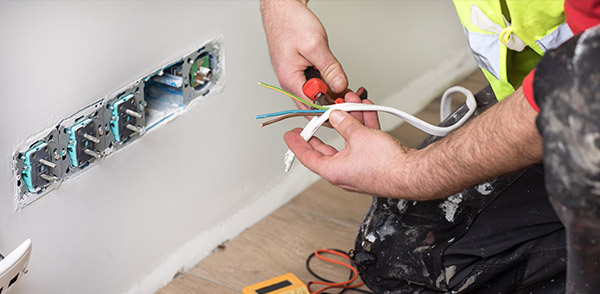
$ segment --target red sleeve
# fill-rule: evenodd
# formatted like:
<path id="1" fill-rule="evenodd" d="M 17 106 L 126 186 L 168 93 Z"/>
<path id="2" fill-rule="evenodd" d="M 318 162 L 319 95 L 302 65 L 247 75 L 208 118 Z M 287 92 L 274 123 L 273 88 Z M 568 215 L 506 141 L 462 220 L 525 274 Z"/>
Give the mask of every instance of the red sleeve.
<path id="1" fill-rule="evenodd" d="M 539 113 L 540 111 L 534 99 L 533 86 L 533 81 L 535 73 L 535 69 L 533 69 L 524 79 L 522 85 L 523 92 L 525 97 L 531 106 Z"/>
<path id="2" fill-rule="evenodd" d="M 566 0 L 564 6 L 566 21 L 575 36 L 589 28 L 600 24 L 600 0 Z"/>
<path id="3" fill-rule="evenodd" d="M 564 6 L 566 21 L 574 35 L 577 35 L 589 28 L 600 24 L 600 0 L 566 0 Z M 533 81 L 535 72 L 535 68 L 527 75 L 523 81 L 522 86 L 524 94 L 527 100 L 534 109 L 539 113 L 539 108 L 534 100 L 533 85 Z"/>

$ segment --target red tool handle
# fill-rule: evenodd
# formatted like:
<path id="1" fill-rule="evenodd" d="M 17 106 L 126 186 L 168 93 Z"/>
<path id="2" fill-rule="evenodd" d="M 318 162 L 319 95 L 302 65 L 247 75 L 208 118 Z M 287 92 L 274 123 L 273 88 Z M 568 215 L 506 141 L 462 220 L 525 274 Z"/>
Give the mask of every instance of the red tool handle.
<path id="1" fill-rule="evenodd" d="M 368 94 L 367 90 L 363 87 L 360 87 L 356 92 L 356 94 L 361 98 L 359 99 L 364 100 L 368 98 Z"/>
<path id="2" fill-rule="evenodd" d="M 327 93 L 328 87 L 322 79 L 319 71 L 313 67 L 308 67 L 305 71 L 305 76 L 307 80 L 304 84 L 302 88 L 304 94 L 312 100 L 315 101 L 318 99 L 320 93 L 325 94 Z"/>
<path id="3" fill-rule="evenodd" d="M 324 95 L 328 92 L 328 87 L 322 79 L 320 72 L 314 67 L 308 67 L 304 72 L 307 80 L 302 87 L 303 93 L 313 101 L 315 101 L 319 98 L 320 94 Z M 359 99 L 364 100 L 368 98 L 368 94 L 366 89 L 364 87 L 360 87 L 355 93 L 361 98 Z M 344 99 L 339 98 L 335 100 L 335 104 L 343 103 Z"/>
<path id="4" fill-rule="evenodd" d="M 305 83 L 302 88 L 304 94 L 312 100 L 315 101 L 318 99 L 319 94 L 324 94 L 327 92 L 328 88 L 326 84 L 321 80 L 316 78 L 314 78 L 305 82 Z"/>

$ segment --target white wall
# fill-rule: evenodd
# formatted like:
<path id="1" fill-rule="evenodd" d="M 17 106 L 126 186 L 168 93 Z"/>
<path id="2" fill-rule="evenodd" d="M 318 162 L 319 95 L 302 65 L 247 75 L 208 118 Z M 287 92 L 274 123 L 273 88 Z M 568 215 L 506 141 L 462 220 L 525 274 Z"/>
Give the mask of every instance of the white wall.
<path id="1" fill-rule="evenodd" d="M 161 1 L 111 2 L 16 2 L 0 2 L 0 145 L 0 252 L 6 254 L 28 237 L 34 242 L 29 272 L 14 293 L 93 293 L 150 292 L 168 281 L 176 271 L 194 264 L 219 243 L 234 236 L 291 198 L 317 178 L 298 166 L 288 176 L 283 173 L 282 157 L 286 148 L 281 138 L 285 130 L 305 124 L 300 118 L 262 129 L 253 117 L 257 114 L 292 108 L 292 103 L 283 96 L 257 86 L 256 81 L 276 83 L 269 61 L 257 1 L 209 1 L 187 2 Z M 88 103 L 105 96 L 167 62 L 189 52 L 217 34 L 223 34 L 225 42 L 226 78 L 224 91 L 198 103 L 186 113 L 105 160 L 22 210 L 15 210 L 10 160 L 15 147 L 29 136 L 50 126 Z M 366 86 L 372 98 L 380 103 L 415 111 L 450 83 L 474 68 L 453 7 L 448 1 L 313 1 L 309 4 L 321 18 L 328 30 L 332 48 L 346 69 L 353 87 Z M 389 129 L 399 122 L 393 120 L 384 121 Z M 333 141 L 332 132 L 323 132 Z"/>

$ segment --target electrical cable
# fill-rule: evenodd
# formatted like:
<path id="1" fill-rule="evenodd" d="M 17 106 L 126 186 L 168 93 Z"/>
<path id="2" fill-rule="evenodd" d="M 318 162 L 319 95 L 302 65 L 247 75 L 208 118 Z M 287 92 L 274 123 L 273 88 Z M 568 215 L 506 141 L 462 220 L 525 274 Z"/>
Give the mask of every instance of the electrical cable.
<path id="1" fill-rule="evenodd" d="M 477 105 L 476 101 L 472 93 L 468 89 L 458 86 L 452 87 L 446 90 L 442 96 L 441 102 L 440 113 L 441 121 L 445 120 L 450 114 L 451 101 L 454 94 L 461 93 L 466 96 L 466 105 L 468 109 L 467 113 L 451 126 L 442 127 L 430 124 L 409 114 L 397 109 L 385 106 L 356 103 L 348 103 L 332 104 L 327 107 L 319 106 L 306 101 L 274 86 L 259 82 L 259 85 L 278 91 L 309 105 L 321 109 L 319 110 L 290 110 L 255 116 L 257 119 L 290 114 L 302 113 L 308 116 L 308 114 L 321 113 L 320 117 L 313 117 L 299 135 L 307 142 L 314 135 L 320 126 L 328 120 L 330 114 L 333 110 L 352 111 L 379 111 L 389 113 L 402 119 L 406 122 L 425 132 L 435 136 L 442 137 L 453 131 L 463 125 L 475 112 Z M 285 171 L 288 172 L 296 156 L 288 149 L 284 157 Z M 263 126 L 283 120 L 294 116 L 288 116 L 266 122 Z"/>
<path id="2" fill-rule="evenodd" d="M 264 87 L 275 90 L 288 96 L 307 105 L 311 106 L 315 108 L 325 110 L 329 108 L 327 107 L 321 106 L 310 102 L 296 96 L 280 88 L 261 82 L 257 83 Z"/>
<path id="3" fill-rule="evenodd" d="M 468 89 L 458 86 L 450 88 L 444 92 L 441 102 L 440 116 L 443 121 L 449 115 L 450 111 L 451 100 L 454 94 L 461 93 L 466 96 L 466 103 L 468 110 L 466 114 L 451 126 L 443 127 L 433 125 L 397 109 L 385 106 L 364 104 L 360 103 L 345 103 L 329 105 L 329 109 L 319 117 L 312 118 L 300 134 L 303 139 L 307 142 L 314 135 L 320 126 L 328 120 L 331 112 L 335 110 L 352 111 L 379 111 L 389 113 L 402 119 L 406 122 L 425 132 L 435 136 L 443 137 L 461 126 L 472 116 L 476 109 L 477 103 L 472 93 Z M 295 158 L 294 154 L 289 148 L 284 157 L 285 171 L 288 172 Z"/>
<path id="4" fill-rule="evenodd" d="M 358 277 L 358 273 L 356 269 L 350 264 L 345 263 L 337 260 L 331 259 L 321 255 L 321 253 L 326 253 L 336 255 L 344 258 L 350 260 L 348 254 L 339 250 L 331 249 L 319 249 L 314 252 L 314 255 L 323 260 L 340 265 L 350 269 L 352 271 L 351 276 L 347 281 L 335 283 L 336 282 L 315 281 L 311 281 L 306 284 L 310 294 L 319 294 L 328 289 L 335 288 L 350 289 L 357 290 L 353 288 L 356 288 L 361 286 L 365 284 L 362 282 L 352 285 L 352 284 Z M 314 284 L 327 286 L 316 291 L 312 291 L 310 286 Z"/>
<path id="5" fill-rule="evenodd" d="M 323 291 L 335 287 L 344 288 L 350 287 L 349 285 L 357 279 L 358 275 L 357 270 L 350 265 L 345 263 L 322 256 L 320 253 L 328 253 L 336 255 L 349 259 L 346 253 L 327 249 L 320 249 L 314 252 L 315 256 L 323 260 L 344 266 L 349 268 L 352 272 L 351 278 L 347 281 L 338 283 L 334 282 L 310 281 L 307 285 L 310 294 L 314 294 L 323 293 Z M 319 290 L 313 292 L 310 286 L 313 284 L 327 285 L 326 287 Z M 363 283 L 355 284 L 354 287 L 360 287 Z"/>
<path id="6" fill-rule="evenodd" d="M 308 257 L 306 261 L 306 267 L 309 273 L 319 280 L 326 282 L 333 283 L 333 281 L 326 279 L 320 276 L 313 271 L 310 266 L 310 262 L 315 255 L 316 255 L 315 252 L 312 252 Z M 329 250 L 337 251 L 337 252 L 348 255 L 347 254 L 347 253 L 339 249 L 329 248 Z M 354 273 L 352 272 L 354 271 L 350 271 L 350 278 L 352 278 Z M 344 291 L 340 292 L 341 293 Z"/>
<path id="7" fill-rule="evenodd" d="M 274 123 L 290 118 L 294 117 L 307 116 L 315 116 L 318 114 L 312 113 L 291 113 L 293 114 L 289 114 L 281 116 L 281 117 L 270 120 L 261 124 L 261 127 L 267 126 Z"/>
<path id="8" fill-rule="evenodd" d="M 312 252 L 308 257 L 306 261 L 306 267 L 309 273 L 315 277 L 316 278 L 324 282 L 331 283 L 335 283 L 335 282 L 324 278 L 315 273 L 310 266 L 310 262 L 312 258 L 316 256 L 316 252 Z M 360 289 L 352 288 L 354 289 L 344 288 L 339 292 L 336 294 L 340 294 L 344 293 L 349 290 L 358 292 L 360 293 L 373 294 L 372 292 Z M 350 259 L 347 253 L 341 250 L 337 249 L 330 248 L 329 250 L 335 251 L 345 255 Z M 350 274 L 348 280 L 352 279 L 354 276 L 354 271 L 350 269 Z M 328 294 L 324 292 L 323 292 L 320 294 Z"/>
<path id="9" fill-rule="evenodd" d="M 271 113 L 259 115 L 256 116 L 256 119 L 266 118 L 270 117 L 296 113 L 301 113 L 305 115 L 314 114 L 320 114 L 318 115 L 325 113 L 326 110 L 305 110 L 297 109 L 295 110 L 289 110 Z"/>

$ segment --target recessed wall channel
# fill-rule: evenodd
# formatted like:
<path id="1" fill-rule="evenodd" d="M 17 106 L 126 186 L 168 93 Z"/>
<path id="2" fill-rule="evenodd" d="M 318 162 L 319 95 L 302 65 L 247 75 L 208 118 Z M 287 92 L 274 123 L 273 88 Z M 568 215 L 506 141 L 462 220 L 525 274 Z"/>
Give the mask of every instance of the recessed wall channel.
<path id="1" fill-rule="evenodd" d="M 146 133 L 183 113 L 193 101 L 221 90 L 224 83 L 224 60 L 221 35 L 207 42 L 197 50 L 133 82 L 106 97 L 99 99 L 52 126 L 33 136 L 18 146 L 13 155 L 12 167 L 14 175 L 17 208 L 22 208 L 45 195 L 69 179 L 96 165 L 118 150 L 143 138 Z"/>

